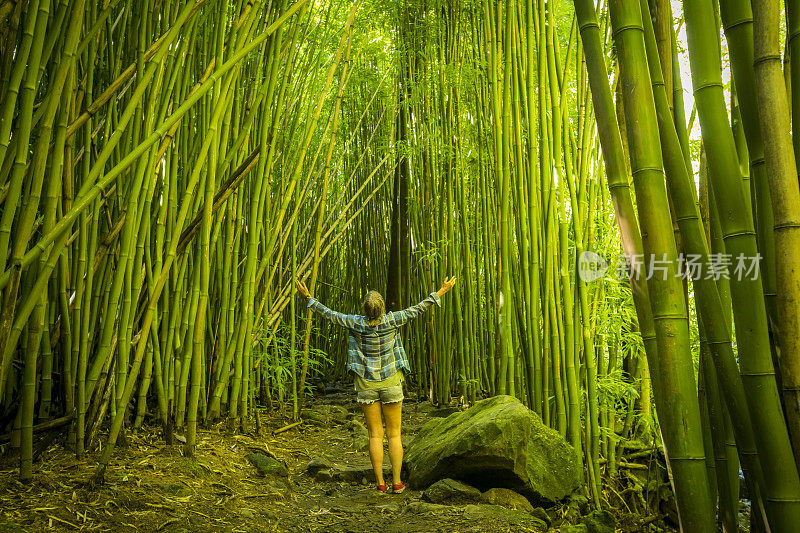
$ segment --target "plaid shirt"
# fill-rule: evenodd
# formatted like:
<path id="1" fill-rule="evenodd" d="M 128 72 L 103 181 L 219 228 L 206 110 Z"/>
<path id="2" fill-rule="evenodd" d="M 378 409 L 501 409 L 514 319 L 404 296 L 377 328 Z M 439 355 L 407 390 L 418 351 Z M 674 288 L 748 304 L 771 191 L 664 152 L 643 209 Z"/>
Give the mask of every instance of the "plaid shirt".
<path id="1" fill-rule="evenodd" d="M 399 332 L 399 327 L 428 310 L 434 304 L 441 307 L 440 296 L 434 291 L 420 303 L 401 311 L 386 313 L 375 326 L 370 326 L 365 316 L 356 315 L 345 315 L 331 310 L 314 298 L 309 298 L 308 307 L 333 323 L 347 328 L 349 332 L 349 340 L 347 370 L 355 373 L 368 381 L 380 381 L 389 378 L 399 370 L 411 371 Z"/>

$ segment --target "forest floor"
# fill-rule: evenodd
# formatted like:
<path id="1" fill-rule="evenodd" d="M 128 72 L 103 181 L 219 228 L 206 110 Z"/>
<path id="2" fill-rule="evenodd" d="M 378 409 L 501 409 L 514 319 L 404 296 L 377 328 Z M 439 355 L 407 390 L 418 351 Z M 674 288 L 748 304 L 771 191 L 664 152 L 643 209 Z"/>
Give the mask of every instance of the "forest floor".
<path id="1" fill-rule="evenodd" d="M 493 505 L 432 505 L 421 501 L 422 492 L 408 489 L 402 494 L 378 494 L 367 478 L 371 469 L 361 441 L 353 436 L 353 428 L 359 429 L 360 412 L 350 393 L 341 391 L 316 400 L 310 409 L 324 412 L 325 406 L 338 405 L 345 419 L 328 423 L 321 418 L 313 425 L 302 425 L 277 434 L 272 433 L 292 422 L 283 416 L 261 414 L 258 435 L 254 423 L 250 435 L 230 434 L 224 424 L 198 430 L 198 444 L 194 459 L 182 456 L 182 444 L 165 445 L 160 429 L 144 428 L 129 432 L 126 447 L 118 449 L 105 475 L 105 483 L 95 490 L 88 487 L 100 454 L 97 450 L 81 461 L 58 440 L 48 446 L 37 460 L 32 484 L 19 484 L 16 458 L 0 456 L 0 531 L 52 531 L 187 532 L 311 531 L 330 532 L 450 532 L 587 531 L 586 527 L 567 528 L 568 523 L 579 523 L 588 506 L 574 503 L 554 506 L 537 515 L 547 519 L 548 528 L 533 527 L 521 511 L 499 513 Z M 411 438 L 429 417 L 448 415 L 448 410 L 434 410 L 429 403 L 406 401 L 403 408 L 404 442 Z M 660 518 L 612 509 L 619 532 L 668 531 Z M 289 476 L 262 476 L 247 456 L 254 452 L 284 460 Z M 321 481 L 310 478 L 305 469 L 311 459 L 322 459 L 336 465 L 338 480 Z"/>

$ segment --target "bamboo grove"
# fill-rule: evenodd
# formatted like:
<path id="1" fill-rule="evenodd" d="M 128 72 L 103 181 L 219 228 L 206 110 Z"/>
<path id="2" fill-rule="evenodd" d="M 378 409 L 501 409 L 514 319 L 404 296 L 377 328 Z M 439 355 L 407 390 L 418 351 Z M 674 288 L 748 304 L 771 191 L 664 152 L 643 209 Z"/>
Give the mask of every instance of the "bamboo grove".
<path id="1" fill-rule="evenodd" d="M 794 0 L 685 0 L 556 0 L 349 2 L 310 0 L 1 0 L 0 16 L 0 439 L 19 453 L 21 481 L 33 479 L 36 431 L 57 425 L 68 426 L 67 447 L 98 462 L 97 482 L 128 432 L 146 423 L 185 435 L 184 453 L 195 454 L 198 426 L 225 420 L 231 431 L 248 431 L 258 410 L 281 410 L 298 419 L 303 401 L 330 381 L 345 379 L 346 334 L 314 320 L 292 291 L 298 277 L 328 306 L 355 313 L 366 289 L 379 289 L 392 310 L 420 301 L 448 274 L 460 278 L 453 303 L 411 325 L 404 333 L 412 368 L 408 386 L 440 406 L 497 394 L 515 395 L 581 450 L 587 495 L 597 508 L 606 505 L 626 441 L 639 440 L 664 446 L 683 531 L 737 531 L 740 466 L 749 489 L 754 531 L 790 531 L 800 518 L 800 338 L 800 193 L 796 163 L 800 142 L 790 134 L 799 115 L 800 9 Z M 715 276 L 721 256 L 759 259 L 749 276 Z M 605 276 L 581 276 L 585 258 L 610 262 Z M 689 254 L 702 274 L 687 280 Z M 638 258 L 659 257 L 658 275 Z"/>

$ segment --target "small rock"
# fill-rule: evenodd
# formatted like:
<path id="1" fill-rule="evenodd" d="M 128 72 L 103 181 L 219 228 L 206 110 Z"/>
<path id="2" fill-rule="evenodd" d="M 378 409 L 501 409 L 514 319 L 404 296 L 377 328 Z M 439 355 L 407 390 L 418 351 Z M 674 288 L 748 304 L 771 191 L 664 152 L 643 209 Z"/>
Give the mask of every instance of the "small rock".
<path id="1" fill-rule="evenodd" d="M 318 426 L 323 427 L 327 426 L 328 422 L 328 417 L 318 412 L 310 410 L 303 410 L 301 413 L 301 418 L 305 423 Z"/>
<path id="2" fill-rule="evenodd" d="M 527 498 L 509 489 L 503 488 L 493 488 L 488 490 L 481 495 L 481 500 L 487 503 L 492 504 L 499 505 L 506 508 L 512 509 L 516 509 L 528 512 L 533 512 L 533 507 Z"/>
<path id="3" fill-rule="evenodd" d="M 333 472 L 329 469 L 322 469 L 318 470 L 314 476 L 314 479 L 319 482 L 327 482 L 333 480 Z"/>
<path id="4" fill-rule="evenodd" d="M 375 476 L 371 465 L 366 463 L 361 465 L 349 465 L 337 466 L 334 470 L 334 479 L 344 482 L 361 482 L 362 478 L 365 478 L 369 481 L 375 481 Z"/>
<path id="5" fill-rule="evenodd" d="M 269 475 L 275 475 L 284 477 L 288 477 L 288 470 L 286 466 L 283 462 L 259 453 L 251 453 L 247 455 L 247 459 L 256 467 L 260 475 L 264 476 Z"/>
<path id="6" fill-rule="evenodd" d="M 332 462 L 327 459 L 322 457 L 314 458 L 307 464 L 306 470 L 308 474 L 313 477 L 321 470 L 330 470 L 335 466 Z"/>
<path id="7" fill-rule="evenodd" d="M 582 523 L 586 526 L 589 533 L 614 533 L 616 524 L 614 516 L 608 510 L 594 510 L 587 515 L 583 520 Z"/>
<path id="8" fill-rule="evenodd" d="M 422 499 L 428 502 L 437 503 L 441 503 L 447 501 L 479 501 L 481 494 L 479 490 L 471 486 L 456 480 L 448 478 L 436 482 L 423 492 Z"/>

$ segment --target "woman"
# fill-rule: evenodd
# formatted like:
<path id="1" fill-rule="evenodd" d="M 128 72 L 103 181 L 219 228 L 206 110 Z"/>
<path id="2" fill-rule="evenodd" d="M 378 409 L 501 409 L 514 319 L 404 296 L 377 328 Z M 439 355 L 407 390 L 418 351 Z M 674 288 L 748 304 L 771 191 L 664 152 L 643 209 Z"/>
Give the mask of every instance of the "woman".
<path id="1" fill-rule="evenodd" d="M 368 291 L 363 302 L 363 315 L 345 315 L 331 310 L 312 297 L 304 283 L 299 280 L 295 281 L 298 292 L 308 300 L 308 307 L 334 323 L 346 327 L 349 332 L 349 341 L 347 370 L 353 372 L 358 401 L 364 413 L 369 434 L 369 454 L 376 478 L 378 491 L 384 494 L 388 490 L 383 474 L 383 440 L 384 432 L 382 417 L 385 421 L 391 462 L 394 493 L 402 493 L 405 488 L 400 476 L 403 456 L 403 451 L 400 434 L 403 393 L 402 388 L 403 372 L 410 372 L 410 367 L 399 333 L 400 326 L 425 312 L 434 304 L 441 306 L 440 298 L 454 286 L 456 281 L 454 277 L 445 280 L 441 288 L 416 305 L 401 311 L 386 313 L 383 299 L 377 291 Z"/>

